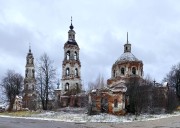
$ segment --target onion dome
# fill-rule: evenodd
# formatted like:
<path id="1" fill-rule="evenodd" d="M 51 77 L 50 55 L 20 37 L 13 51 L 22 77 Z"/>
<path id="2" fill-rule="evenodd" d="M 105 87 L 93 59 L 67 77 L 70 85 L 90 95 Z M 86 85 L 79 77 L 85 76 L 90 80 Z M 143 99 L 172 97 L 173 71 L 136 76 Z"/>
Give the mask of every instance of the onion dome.
<path id="1" fill-rule="evenodd" d="M 73 31 L 74 27 L 72 24 L 72 16 L 71 18 L 71 25 L 69 26 L 70 30 L 68 32 L 68 42 L 67 40 L 66 44 L 77 45 L 78 47 L 78 45 L 75 39 L 75 34 L 76 34 L 74 30 Z"/>

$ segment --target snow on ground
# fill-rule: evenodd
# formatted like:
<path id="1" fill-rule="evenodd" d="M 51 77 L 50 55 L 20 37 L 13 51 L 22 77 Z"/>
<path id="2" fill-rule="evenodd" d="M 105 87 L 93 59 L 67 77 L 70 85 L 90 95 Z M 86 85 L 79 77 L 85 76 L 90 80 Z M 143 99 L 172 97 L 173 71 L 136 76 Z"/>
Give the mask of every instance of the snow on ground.
<path id="1" fill-rule="evenodd" d="M 124 122 L 142 121 L 154 120 L 158 119 L 171 117 L 174 116 L 180 116 L 180 112 L 176 112 L 172 114 L 168 114 L 154 115 L 144 114 L 139 116 L 131 115 L 122 116 L 118 116 L 102 113 L 98 115 L 94 115 L 88 116 L 85 111 L 85 108 L 84 110 L 81 108 L 71 109 L 73 108 L 65 108 L 67 109 L 56 111 L 58 112 L 52 111 L 42 111 L 41 113 L 32 115 L 29 117 L 19 117 L 22 118 L 31 119 L 48 120 L 60 121 L 69 122 L 119 122 L 117 123 Z M 1 115 L 0 117 L 10 117 L 8 116 L 3 116 Z M 14 118 L 18 118 L 16 117 L 11 117 Z"/>
<path id="2" fill-rule="evenodd" d="M 136 116 L 134 115 L 118 116 L 102 113 L 98 115 L 94 115 L 88 116 L 87 114 L 79 113 L 80 114 L 74 113 L 58 112 L 48 111 L 50 112 L 46 112 L 39 114 L 35 115 L 34 117 L 42 118 L 47 119 L 55 119 L 59 121 L 72 122 L 124 122 L 141 121 L 154 120 L 158 119 L 171 117 L 174 116 L 180 116 L 180 112 L 171 114 L 153 115 L 145 115 Z"/>

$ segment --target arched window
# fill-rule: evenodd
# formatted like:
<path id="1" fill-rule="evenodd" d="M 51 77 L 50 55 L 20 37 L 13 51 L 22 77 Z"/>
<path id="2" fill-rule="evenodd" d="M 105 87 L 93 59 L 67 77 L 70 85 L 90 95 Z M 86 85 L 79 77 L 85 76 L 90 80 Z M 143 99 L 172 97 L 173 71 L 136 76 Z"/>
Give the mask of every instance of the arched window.
<path id="1" fill-rule="evenodd" d="M 141 76 L 143 76 L 143 69 L 141 67 Z"/>
<path id="2" fill-rule="evenodd" d="M 79 86 L 77 82 L 76 84 L 76 90 L 80 89 L 79 88 Z"/>
<path id="3" fill-rule="evenodd" d="M 30 89 L 29 88 L 27 83 L 26 86 L 26 90 Z"/>
<path id="4" fill-rule="evenodd" d="M 135 75 L 136 75 L 136 68 L 134 66 L 132 69 L 132 74 Z"/>
<path id="5" fill-rule="evenodd" d="M 32 89 L 34 92 L 35 89 L 34 85 L 32 85 Z"/>
<path id="6" fill-rule="evenodd" d="M 70 72 L 69 68 L 66 68 L 66 76 L 69 76 Z"/>
<path id="7" fill-rule="evenodd" d="M 72 37 L 70 33 L 69 35 L 69 39 L 73 38 Z"/>
<path id="8" fill-rule="evenodd" d="M 114 107 L 117 108 L 118 106 L 118 100 L 116 98 L 114 101 Z"/>
<path id="9" fill-rule="evenodd" d="M 26 69 L 26 78 L 28 75 L 28 69 Z"/>
<path id="10" fill-rule="evenodd" d="M 121 68 L 121 74 L 124 75 L 125 73 L 125 68 Z"/>
<path id="11" fill-rule="evenodd" d="M 29 58 L 29 62 L 27 63 L 32 64 L 32 58 Z"/>
<path id="12" fill-rule="evenodd" d="M 116 71 L 114 69 L 113 73 L 113 77 L 116 77 Z"/>
<path id="13" fill-rule="evenodd" d="M 69 83 L 66 83 L 65 86 L 65 91 L 69 91 Z"/>
<path id="14" fill-rule="evenodd" d="M 75 72 L 75 76 L 78 76 L 78 69 L 76 67 Z"/>
<path id="15" fill-rule="evenodd" d="M 60 95 L 59 93 L 58 97 L 58 101 L 59 101 L 61 96 Z"/>
<path id="16" fill-rule="evenodd" d="M 67 51 L 66 54 L 66 59 L 69 60 L 70 58 L 70 51 Z"/>
<path id="17" fill-rule="evenodd" d="M 34 73 L 35 73 L 34 69 L 32 69 L 32 76 L 34 79 Z"/>
<path id="18" fill-rule="evenodd" d="M 74 59 L 77 60 L 77 52 L 75 52 L 74 55 Z"/>

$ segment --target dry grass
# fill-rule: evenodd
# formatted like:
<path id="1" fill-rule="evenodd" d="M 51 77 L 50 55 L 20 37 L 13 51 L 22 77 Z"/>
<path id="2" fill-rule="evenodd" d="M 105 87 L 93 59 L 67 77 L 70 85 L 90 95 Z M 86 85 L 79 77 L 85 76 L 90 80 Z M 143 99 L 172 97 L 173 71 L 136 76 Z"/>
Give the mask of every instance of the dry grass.
<path id="1" fill-rule="evenodd" d="M 35 114 L 39 114 L 39 112 L 31 111 L 22 111 L 10 112 L 6 112 L 8 111 L 0 113 L 0 115 L 14 116 L 21 117 L 30 117 L 30 116 Z"/>
<path id="2" fill-rule="evenodd" d="M 180 106 L 179 107 L 178 105 L 177 110 L 180 111 Z"/>

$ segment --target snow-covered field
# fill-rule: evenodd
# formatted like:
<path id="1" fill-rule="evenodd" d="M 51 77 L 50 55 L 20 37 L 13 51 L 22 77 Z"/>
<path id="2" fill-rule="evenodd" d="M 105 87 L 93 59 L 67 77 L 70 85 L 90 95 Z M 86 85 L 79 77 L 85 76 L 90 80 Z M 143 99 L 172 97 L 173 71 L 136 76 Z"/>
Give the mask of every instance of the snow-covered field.
<path id="1" fill-rule="evenodd" d="M 56 111 L 58 112 L 50 111 L 42 111 L 42 112 L 38 114 L 34 114 L 28 117 L 17 117 L 20 118 L 32 119 L 47 120 L 61 121 L 70 122 L 125 122 L 142 121 L 155 120 L 157 119 L 166 118 L 174 116 L 180 116 L 180 112 L 176 112 L 172 114 L 168 114 L 154 115 L 146 115 L 144 114 L 139 116 L 131 115 L 122 116 L 118 116 L 102 113 L 98 115 L 94 115 L 88 116 L 83 109 L 79 108 L 73 109 L 73 110 L 70 108 L 65 108 L 67 109 Z M 11 116 L 6 116 L 0 115 L 0 117 L 9 117 Z M 13 118 L 18 118 L 16 117 L 10 117 Z"/>

